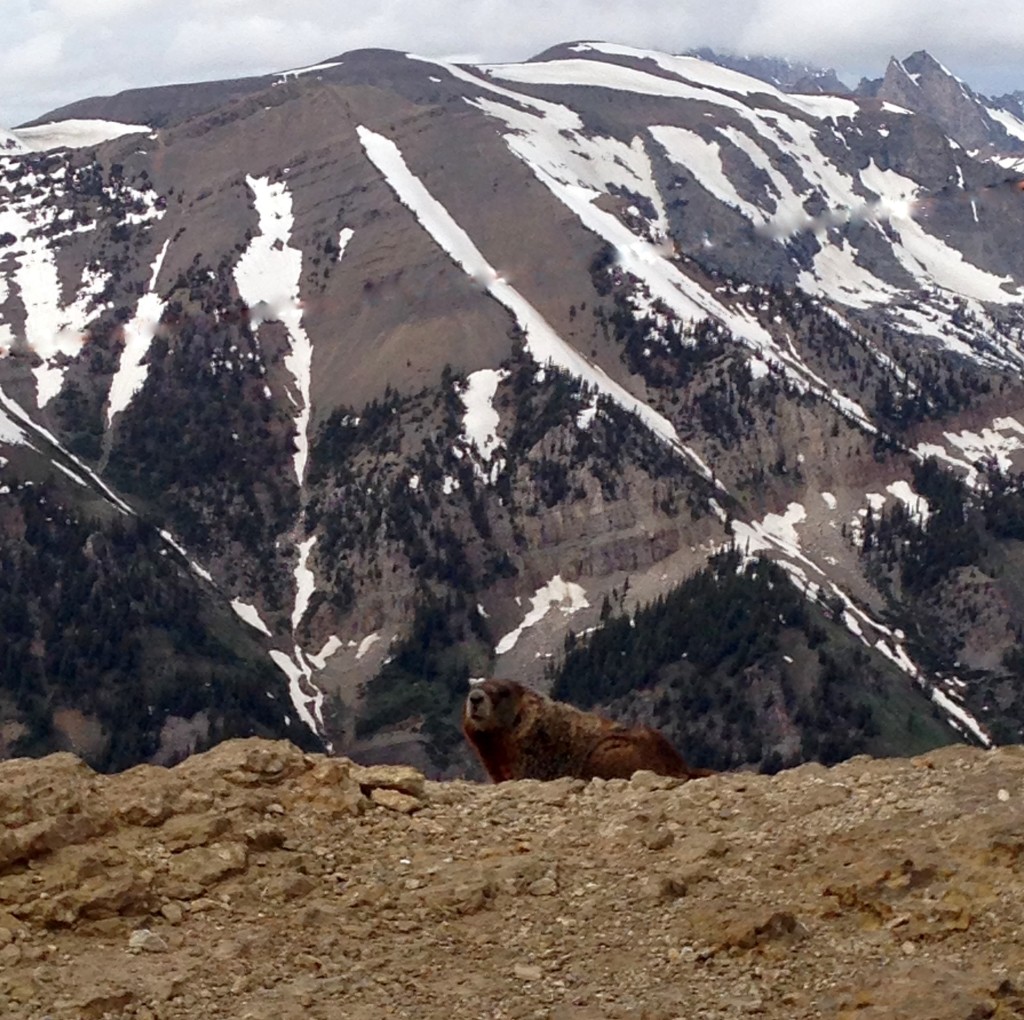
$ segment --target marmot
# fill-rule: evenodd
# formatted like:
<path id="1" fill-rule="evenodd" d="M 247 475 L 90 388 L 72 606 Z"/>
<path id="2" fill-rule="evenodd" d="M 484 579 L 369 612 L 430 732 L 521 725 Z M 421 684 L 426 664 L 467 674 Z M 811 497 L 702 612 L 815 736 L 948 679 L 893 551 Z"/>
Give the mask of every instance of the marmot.
<path id="1" fill-rule="evenodd" d="M 544 696 L 513 680 L 488 679 L 471 687 L 463 711 L 463 731 L 493 782 L 525 778 L 548 780 L 569 776 L 584 779 L 630 778 L 636 770 L 646 769 L 663 775 L 690 779 L 710 775 L 711 771 L 691 768 L 660 733 L 648 727 L 629 727 Z"/>

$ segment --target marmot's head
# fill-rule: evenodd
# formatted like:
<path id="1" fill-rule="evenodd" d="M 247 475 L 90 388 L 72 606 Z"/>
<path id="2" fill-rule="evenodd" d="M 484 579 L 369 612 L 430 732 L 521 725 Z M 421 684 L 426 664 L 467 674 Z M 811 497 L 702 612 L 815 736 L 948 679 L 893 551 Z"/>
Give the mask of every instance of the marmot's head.
<path id="1" fill-rule="evenodd" d="M 463 717 L 465 726 L 469 729 L 477 731 L 506 730 L 511 729 L 517 716 L 523 695 L 527 693 L 527 688 L 514 680 L 488 679 L 472 686 L 465 703 Z"/>

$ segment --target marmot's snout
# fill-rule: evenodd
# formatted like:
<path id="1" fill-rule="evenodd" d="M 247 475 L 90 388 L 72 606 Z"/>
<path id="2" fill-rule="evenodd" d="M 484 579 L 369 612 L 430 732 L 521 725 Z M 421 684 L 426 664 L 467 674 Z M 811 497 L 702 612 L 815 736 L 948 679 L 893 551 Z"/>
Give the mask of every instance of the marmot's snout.
<path id="1" fill-rule="evenodd" d="M 470 691 L 467 697 L 467 710 L 471 718 L 477 719 L 483 717 L 486 713 L 486 708 L 487 696 L 483 691 L 476 689 Z"/>

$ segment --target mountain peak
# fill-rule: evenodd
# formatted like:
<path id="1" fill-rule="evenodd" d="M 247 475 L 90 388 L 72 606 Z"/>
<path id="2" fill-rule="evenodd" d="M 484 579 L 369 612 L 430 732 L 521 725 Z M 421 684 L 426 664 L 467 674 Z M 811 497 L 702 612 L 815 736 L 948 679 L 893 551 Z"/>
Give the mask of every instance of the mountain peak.
<path id="1" fill-rule="evenodd" d="M 947 77 L 956 78 L 947 68 L 926 50 L 918 50 L 902 61 L 904 67 L 912 74 L 937 73 Z"/>
<path id="2" fill-rule="evenodd" d="M 982 98 L 926 50 L 918 50 L 901 60 L 894 56 L 890 59 L 884 78 L 879 82 L 862 82 L 858 94 L 871 95 L 932 119 L 955 141 L 969 150 L 1024 150 L 1024 138 L 1015 137 L 1012 128 L 988 108 Z"/>

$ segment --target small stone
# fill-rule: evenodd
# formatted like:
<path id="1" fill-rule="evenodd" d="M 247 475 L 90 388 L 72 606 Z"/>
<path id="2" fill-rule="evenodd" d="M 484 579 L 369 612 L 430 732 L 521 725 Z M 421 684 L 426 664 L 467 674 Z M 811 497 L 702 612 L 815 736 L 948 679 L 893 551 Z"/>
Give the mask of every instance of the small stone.
<path id="1" fill-rule="evenodd" d="M 558 888 L 556 880 L 549 876 L 545 876 L 530 883 L 527 889 L 530 895 L 537 896 L 546 896 L 555 894 Z"/>
<path id="2" fill-rule="evenodd" d="M 161 915 L 170 923 L 174 925 L 180 924 L 184 915 L 183 907 L 178 903 L 172 901 L 161 906 L 160 911 Z"/>
<path id="3" fill-rule="evenodd" d="M 12 943 L 14 939 L 14 933 L 9 929 L 4 927 L 0 927 L 0 948 L 6 947 Z"/>
<path id="4" fill-rule="evenodd" d="M 297 968 L 312 972 L 320 972 L 323 968 L 322 962 L 316 957 L 309 953 L 299 953 L 294 957 L 292 961 Z"/>
<path id="5" fill-rule="evenodd" d="M 906 940 L 901 945 L 901 950 L 904 955 L 911 956 L 915 955 L 917 951 L 917 947 L 915 943 L 909 940 Z"/>
<path id="6" fill-rule="evenodd" d="M 630 782 L 631 786 L 643 791 L 652 791 L 673 789 L 681 785 L 686 780 L 679 778 L 664 776 L 648 770 L 639 770 L 633 774 Z"/>
<path id="7" fill-rule="evenodd" d="M 382 807 L 403 814 L 411 814 L 419 810 L 424 806 L 422 801 L 416 797 L 393 789 L 385 788 L 373 788 L 370 794 L 370 800 Z"/>
<path id="8" fill-rule="evenodd" d="M 647 898 L 656 902 L 663 902 L 681 898 L 687 894 L 687 885 L 685 881 L 675 876 L 662 875 L 648 881 L 644 887 Z"/>
<path id="9" fill-rule="evenodd" d="M 169 948 L 167 942 L 159 935 L 148 929 L 137 929 L 130 934 L 128 949 L 132 952 L 149 952 L 160 953 L 167 952 Z"/>
<path id="10" fill-rule="evenodd" d="M 400 792 L 416 798 L 423 798 L 425 790 L 425 777 L 417 770 L 409 766 L 401 765 L 387 765 L 365 766 L 351 765 L 349 775 L 362 787 L 372 790 L 385 789 Z"/>
<path id="11" fill-rule="evenodd" d="M 666 848 L 674 842 L 674 835 L 669 829 L 662 827 L 657 827 L 649 830 L 643 835 L 642 840 L 645 847 L 653 851 L 658 851 Z"/>
<path id="12" fill-rule="evenodd" d="M 36 984 L 29 976 L 18 975 L 7 985 L 7 995 L 14 1001 L 20 1003 L 27 1003 L 35 999 L 38 991 Z"/>
<path id="13" fill-rule="evenodd" d="M 997 797 L 1000 802 L 1007 802 L 1010 798 L 1010 794 L 1008 790 L 1004 788 L 1000 788 L 997 793 Z"/>
<path id="14" fill-rule="evenodd" d="M 533 982 L 541 980 L 543 974 L 542 970 L 539 966 L 522 964 L 517 963 L 513 967 L 513 973 L 515 977 L 523 981 Z"/>

